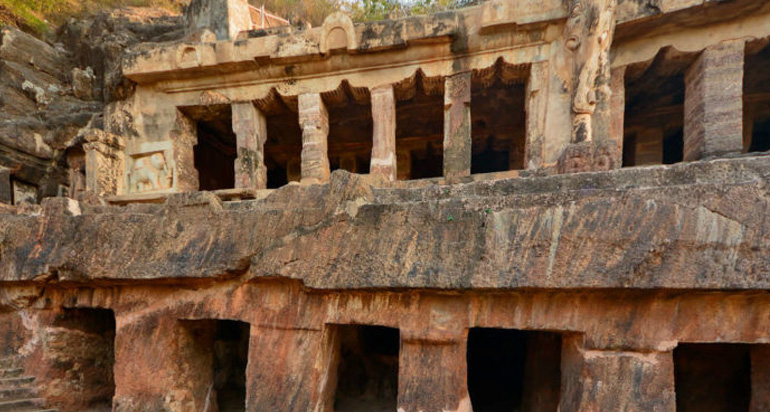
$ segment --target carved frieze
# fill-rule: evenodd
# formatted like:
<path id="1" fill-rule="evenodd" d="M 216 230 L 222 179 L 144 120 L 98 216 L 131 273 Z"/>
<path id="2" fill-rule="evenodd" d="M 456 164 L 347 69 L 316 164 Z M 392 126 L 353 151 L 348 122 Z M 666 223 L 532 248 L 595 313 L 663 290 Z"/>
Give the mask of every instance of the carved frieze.
<path id="1" fill-rule="evenodd" d="M 151 143 L 143 145 L 142 150 L 136 153 L 129 154 L 125 181 L 127 186 L 127 192 L 131 194 L 137 194 L 169 191 L 174 188 L 175 182 L 175 170 L 173 163 L 172 147 L 170 142 L 162 142 L 158 143 Z"/>

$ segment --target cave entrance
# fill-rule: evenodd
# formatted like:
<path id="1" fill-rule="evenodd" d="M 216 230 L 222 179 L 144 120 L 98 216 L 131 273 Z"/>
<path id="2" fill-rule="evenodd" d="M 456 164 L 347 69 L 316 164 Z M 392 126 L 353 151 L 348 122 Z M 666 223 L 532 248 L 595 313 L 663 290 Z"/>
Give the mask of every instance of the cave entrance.
<path id="1" fill-rule="evenodd" d="M 327 109 L 329 117 L 328 154 L 331 171 L 338 170 L 346 170 L 352 173 L 368 174 L 370 169 L 371 156 L 373 145 L 373 126 L 371 100 L 369 88 L 354 88 L 346 81 L 341 83 L 339 88 L 333 91 L 322 93 L 322 98 Z"/>
<path id="2" fill-rule="evenodd" d="M 675 382 L 677 412 L 748 412 L 751 399 L 751 365 L 750 346 L 745 344 L 681 344 L 674 350 Z"/>
<path id="3" fill-rule="evenodd" d="M 335 357 L 338 361 L 337 368 L 337 381 L 333 411 L 338 412 L 394 412 L 397 407 L 398 383 L 398 366 L 400 347 L 400 335 L 398 329 L 378 326 L 358 325 L 338 325 L 333 327 L 335 347 Z"/>
<path id="4" fill-rule="evenodd" d="M 214 337 L 213 344 L 213 386 L 216 392 L 216 398 L 219 412 L 245 412 L 246 384 L 246 368 L 248 360 L 248 353 L 250 333 L 250 325 L 244 322 L 227 320 L 218 320 L 213 322 Z"/>
<path id="5" fill-rule="evenodd" d="M 746 43 L 746 56 L 745 60 L 743 92 L 744 116 L 744 152 L 763 152 L 770 151 L 770 73 L 767 69 L 770 65 L 770 38 Z"/>
<path id="6" fill-rule="evenodd" d="M 474 412 L 508 412 L 512 411 L 529 412 L 556 412 L 558 408 L 561 383 L 561 335 L 547 332 L 484 328 L 473 328 L 469 330 L 467 352 L 468 388 Z"/>
<path id="7" fill-rule="evenodd" d="M 254 102 L 258 109 L 265 115 L 267 135 L 264 147 L 264 161 L 267 172 L 267 189 L 273 189 L 279 188 L 291 182 L 297 182 L 301 180 L 302 131 L 299 123 L 298 104 L 298 96 L 282 96 L 274 90 L 265 97 Z"/>
<path id="8" fill-rule="evenodd" d="M 197 135 L 197 143 L 194 147 L 194 165 L 198 172 L 199 190 L 204 191 L 212 191 L 226 189 L 233 189 L 235 185 L 235 163 L 237 156 L 237 139 L 232 127 L 232 111 L 230 105 L 223 104 L 219 105 L 186 107 L 183 111 L 186 115 L 195 122 Z"/>
<path id="9" fill-rule="evenodd" d="M 623 167 L 678 163 L 683 160 L 684 146 L 684 123 L 685 73 L 698 55 L 694 53 L 683 53 L 670 48 L 663 48 L 652 61 L 632 65 L 627 68 L 625 78 L 626 87 L 623 153 Z"/>
<path id="10" fill-rule="evenodd" d="M 399 180 L 409 180 L 439 177 L 443 176 L 444 102 L 444 77 L 425 77 L 419 70 L 414 76 L 394 85 L 394 92 L 396 100 L 396 136 L 397 170 Z"/>
<path id="11" fill-rule="evenodd" d="M 113 370 L 115 359 L 114 347 L 116 331 L 116 323 L 113 311 L 108 309 L 84 308 L 63 309 L 52 322 L 58 331 L 50 337 L 49 344 L 67 348 L 59 353 L 55 367 L 61 370 L 63 376 L 70 374 L 77 367 L 81 368 L 74 374 L 78 381 L 72 381 L 66 396 L 68 402 L 75 398 L 79 406 L 96 412 L 111 411 L 113 397 L 115 393 L 115 384 Z M 53 397 L 48 400 L 56 405 L 57 399 Z"/>
<path id="12" fill-rule="evenodd" d="M 471 174 L 499 172 L 525 169 L 525 161 L 526 124 L 525 103 L 526 83 L 529 70 L 529 65 L 516 66 L 506 64 L 501 61 L 487 69 L 474 71 L 472 78 L 471 117 L 472 149 Z"/>

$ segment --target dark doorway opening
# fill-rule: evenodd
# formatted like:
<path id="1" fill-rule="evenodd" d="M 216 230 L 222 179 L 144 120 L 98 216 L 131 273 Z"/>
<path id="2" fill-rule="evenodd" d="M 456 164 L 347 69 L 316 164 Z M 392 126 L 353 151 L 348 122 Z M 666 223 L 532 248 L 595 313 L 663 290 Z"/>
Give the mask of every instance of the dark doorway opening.
<path id="1" fill-rule="evenodd" d="M 267 189 L 275 189 L 281 187 L 291 182 L 300 181 L 301 173 L 302 131 L 299 123 L 298 104 L 298 96 L 282 96 L 274 90 L 265 97 L 255 102 L 259 110 L 265 115 L 266 121 L 267 137 L 264 148 L 264 160 L 267 171 Z"/>
<path id="2" fill-rule="evenodd" d="M 474 412 L 507 412 L 511 411 L 530 412 L 557 411 L 561 384 L 561 336 L 555 333 L 485 328 L 472 328 L 469 332 L 467 352 L 468 376 L 468 388 Z"/>
<path id="3" fill-rule="evenodd" d="M 334 406 L 334 412 L 394 412 L 397 407 L 398 383 L 398 364 L 400 348 L 400 335 L 398 329 L 378 326 L 350 325 L 340 325 L 335 327 L 338 345 L 337 349 L 338 353 L 337 383 Z"/>
<path id="4" fill-rule="evenodd" d="M 674 350 L 675 382 L 677 412 L 748 412 L 751 398 L 751 365 L 750 346 L 743 344 L 681 344 Z"/>
<path id="5" fill-rule="evenodd" d="M 369 88 L 352 88 L 346 80 L 335 90 L 321 94 L 329 115 L 328 155 L 331 171 L 338 170 L 346 170 L 352 173 L 368 174 L 370 169 L 371 156 L 373 145 L 373 126 L 371 100 Z"/>
<path id="6" fill-rule="evenodd" d="M 764 39 L 746 43 L 746 55 L 745 60 L 743 97 L 744 111 L 744 152 L 763 152 L 770 151 L 770 73 L 767 69 L 770 65 L 770 39 Z"/>
<path id="7" fill-rule="evenodd" d="M 231 105 L 222 105 L 200 106 L 182 108 L 183 112 L 195 122 L 197 134 L 197 143 L 194 148 L 194 165 L 198 172 L 199 184 L 199 190 L 210 191 L 225 189 L 233 189 L 235 185 L 235 163 L 237 156 L 237 143 L 236 136 L 232 128 L 232 116 Z"/>
<path id="8" fill-rule="evenodd" d="M 474 71 L 472 79 L 472 94 L 471 101 L 472 147 L 471 174 L 499 172 L 525 169 L 526 122 L 525 105 L 526 83 L 528 72 L 528 65 L 516 66 L 506 64 L 501 60 L 490 68 Z"/>
<path id="9" fill-rule="evenodd" d="M 214 358 L 213 367 L 214 387 L 217 394 L 217 401 L 219 412 L 245 412 L 246 382 L 246 368 L 248 360 L 248 353 L 250 333 L 250 325 L 244 322 L 225 320 L 216 320 L 213 350 Z"/>
<path id="10" fill-rule="evenodd" d="M 399 180 L 409 180 L 439 177 L 443 176 L 444 93 L 444 77 L 427 78 L 419 71 L 413 76 L 393 86 L 396 99 L 396 136 L 397 170 Z"/>
<path id="11" fill-rule="evenodd" d="M 100 412 L 111 410 L 115 389 L 114 375 L 113 371 L 115 360 L 114 346 L 116 330 L 116 323 L 113 311 L 108 309 L 84 308 L 63 309 L 56 317 L 53 325 L 60 329 L 49 344 L 56 345 L 66 345 L 66 350 L 60 349 L 55 368 L 60 369 L 63 375 L 73 376 L 70 391 L 66 396 L 70 399 L 77 399 L 81 407 Z M 52 404 L 57 404 L 57 399 L 49 399 Z M 77 373 L 72 373 L 77 368 Z"/>
<path id="12" fill-rule="evenodd" d="M 623 167 L 678 163 L 683 160 L 684 144 L 684 110 L 685 88 L 684 74 L 696 57 L 696 53 L 682 53 L 670 48 L 663 48 L 652 61 L 632 65 L 627 68 L 625 79 L 626 86 L 623 155 Z"/>

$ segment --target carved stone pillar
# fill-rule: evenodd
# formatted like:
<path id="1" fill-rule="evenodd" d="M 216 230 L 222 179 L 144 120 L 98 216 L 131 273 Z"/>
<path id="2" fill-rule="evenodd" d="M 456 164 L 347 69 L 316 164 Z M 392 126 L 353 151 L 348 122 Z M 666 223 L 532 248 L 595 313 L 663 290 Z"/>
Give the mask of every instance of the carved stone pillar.
<path id="1" fill-rule="evenodd" d="M 117 195 L 122 191 L 123 181 L 123 176 L 125 169 L 125 143 L 123 138 L 100 130 L 92 129 L 84 135 L 85 141 L 83 145 L 85 153 L 86 185 L 86 190 L 99 196 Z"/>
<path id="2" fill-rule="evenodd" d="M 265 189 L 267 185 L 267 171 L 264 161 L 264 146 L 267 136 L 266 120 L 263 114 L 250 102 L 236 103 L 232 105 L 232 127 L 236 135 L 238 156 L 235 162 L 235 187 L 247 189 Z"/>
<path id="3" fill-rule="evenodd" d="M 396 146 L 396 102 L 392 85 L 376 87 L 371 90 L 372 119 L 373 119 L 373 145 L 371 161 L 370 174 L 383 176 L 390 181 L 395 181 L 397 173 Z"/>
<path id="4" fill-rule="evenodd" d="M 177 192 L 191 192 L 198 191 L 200 183 L 198 171 L 195 167 L 194 156 L 194 147 L 198 142 L 196 125 L 194 121 L 182 113 L 178 111 L 176 122 L 174 128 L 170 134 L 172 145 L 175 182 L 174 183 Z"/>
<path id="5" fill-rule="evenodd" d="M 743 116 L 743 81 L 745 40 L 740 39 L 725 42 L 705 49 L 685 74 L 684 161 L 691 161 L 710 156 L 718 156 L 730 153 L 740 153 L 743 148 L 742 120 Z"/>
<path id="6" fill-rule="evenodd" d="M 319 374 L 328 372 L 322 369 L 315 370 L 315 361 L 322 342 L 323 333 L 319 330 L 280 328 L 252 325 L 249 352 L 249 360 L 246 373 L 247 379 L 246 411 L 273 411 L 302 412 L 314 410 L 313 404 L 318 402 L 316 386 Z"/>
<path id="7" fill-rule="evenodd" d="M 298 102 L 300 126 L 302 130 L 302 137 L 303 141 L 301 159 L 302 157 L 302 181 L 313 182 L 327 182 L 330 176 L 327 143 L 329 128 L 328 112 L 319 93 L 300 94 Z"/>
<path id="8" fill-rule="evenodd" d="M 609 117 L 609 140 L 613 141 L 617 144 L 616 163 L 618 167 L 622 166 L 623 145 L 624 139 L 625 103 L 625 78 L 626 66 L 612 69 L 610 87 L 611 91 Z"/>
<path id="9" fill-rule="evenodd" d="M 751 399 L 749 412 L 762 412 L 770 410 L 770 345 L 755 345 L 750 348 L 751 354 Z"/>
<path id="10" fill-rule="evenodd" d="M 466 72 L 447 77 L 445 82 L 444 109 L 444 120 L 443 163 L 444 177 L 449 179 L 470 175 L 471 167 L 472 142 L 471 137 L 471 72 Z"/>
<path id="11" fill-rule="evenodd" d="M 399 380 L 398 410 L 404 412 L 440 412 L 444 411 L 471 412 L 470 398 L 467 389 L 466 341 L 464 336 L 428 337 L 423 338 L 412 336 L 402 331 L 402 343 L 399 364 Z"/>
<path id="12" fill-rule="evenodd" d="M 611 350 L 590 350 L 583 347 L 582 340 L 575 336 L 565 336 L 562 351 L 562 389 L 560 411 L 565 412 L 620 411 L 639 411 L 676 412 L 673 352 L 634 352 Z"/>
<path id="13" fill-rule="evenodd" d="M 548 78 L 549 74 L 548 62 L 537 62 L 532 64 L 529 78 L 526 87 L 526 134 L 525 157 L 525 168 L 531 170 L 538 169 L 543 164 L 546 107 Z"/>

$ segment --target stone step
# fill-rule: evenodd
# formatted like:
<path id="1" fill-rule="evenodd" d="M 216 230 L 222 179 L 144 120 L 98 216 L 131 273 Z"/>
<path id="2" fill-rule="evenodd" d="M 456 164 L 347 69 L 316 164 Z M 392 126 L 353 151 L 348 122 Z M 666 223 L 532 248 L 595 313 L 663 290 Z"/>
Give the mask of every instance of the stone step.
<path id="1" fill-rule="evenodd" d="M 24 377 L 8 378 L 0 379 L 0 389 L 6 389 L 24 387 L 28 386 L 35 381 L 35 377 L 28 376 Z"/>
<path id="2" fill-rule="evenodd" d="M 23 369 L 19 368 L 15 368 L 13 369 L 0 369 L 0 378 L 14 378 L 22 376 L 23 372 L 24 372 Z"/>
<path id="3" fill-rule="evenodd" d="M 36 411 L 45 408 L 45 399 L 41 398 L 29 398 L 31 399 L 26 399 L 6 401 L 0 401 L 0 412 L 19 412 Z"/>
<path id="4" fill-rule="evenodd" d="M 38 393 L 39 392 L 37 388 L 29 387 L 17 387 L 19 388 L 0 389 L 0 401 L 5 401 L 21 399 L 33 398 L 37 397 Z"/>

